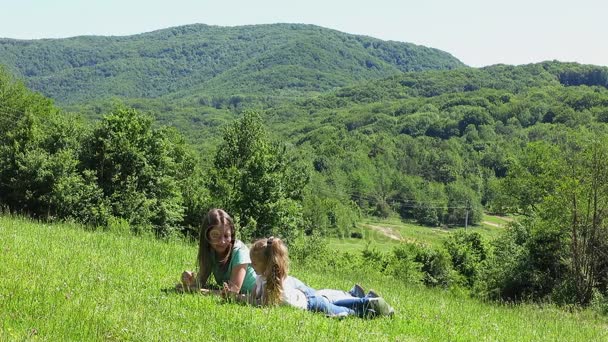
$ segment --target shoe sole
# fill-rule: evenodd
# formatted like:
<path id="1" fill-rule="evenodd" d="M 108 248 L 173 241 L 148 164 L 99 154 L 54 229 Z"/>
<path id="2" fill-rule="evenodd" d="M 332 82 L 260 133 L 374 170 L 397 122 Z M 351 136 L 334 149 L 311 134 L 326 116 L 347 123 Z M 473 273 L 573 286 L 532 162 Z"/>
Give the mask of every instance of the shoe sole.
<path id="1" fill-rule="evenodd" d="M 386 302 L 383 298 L 377 297 L 379 298 L 370 298 L 369 303 L 369 309 L 367 310 L 372 310 L 376 315 L 381 316 L 393 316 L 394 314 L 394 309 L 391 307 Z"/>

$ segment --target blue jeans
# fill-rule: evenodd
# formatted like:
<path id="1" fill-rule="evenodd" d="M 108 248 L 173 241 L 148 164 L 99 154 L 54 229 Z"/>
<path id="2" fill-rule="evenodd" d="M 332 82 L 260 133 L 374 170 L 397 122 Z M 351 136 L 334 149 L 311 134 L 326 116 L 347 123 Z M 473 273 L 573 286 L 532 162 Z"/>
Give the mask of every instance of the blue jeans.
<path id="1" fill-rule="evenodd" d="M 366 317 L 368 314 L 370 298 L 368 297 L 359 298 L 357 297 L 347 299 L 343 299 L 333 302 L 332 305 L 345 308 L 354 312 L 352 314 L 356 315 L 360 317 Z"/>
<path id="2" fill-rule="evenodd" d="M 334 303 L 330 303 L 328 299 L 325 297 L 314 294 L 314 289 L 311 296 L 307 295 L 308 306 L 307 309 L 314 312 L 322 312 L 328 315 L 355 315 L 356 313 L 354 310 L 347 307 L 341 306 Z"/>
<path id="3" fill-rule="evenodd" d="M 315 290 L 306 285 L 297 279 L 296 280 L 296 287 L 306 295 L 307 299 L 307 307 L 308 311 L 317 312 L 322 312 L 328 315 L 355 315 L 363 317 L 368 307 L 369 298 L 359 298 L 355 297 L 349 298 L 345 298 L 332 302 L 327 297 L 320 295 L 318 295 Z"/>

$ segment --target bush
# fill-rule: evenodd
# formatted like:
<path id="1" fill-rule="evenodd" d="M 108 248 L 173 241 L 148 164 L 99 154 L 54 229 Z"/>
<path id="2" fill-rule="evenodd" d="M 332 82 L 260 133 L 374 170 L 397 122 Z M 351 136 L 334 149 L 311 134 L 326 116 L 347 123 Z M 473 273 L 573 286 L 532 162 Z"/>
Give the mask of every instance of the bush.
<path id="1" fill-rule="evenodd" d="M 475 285 L 476 292 L 480 298 L 486 299 L 510 301 L 517 301 L 529 298 L 533 296 L 533 287 L 531 270 L 529 266 L 529 252 L 526 245 L 529 238 L 529 232 L 523 225 L 512 223 L 507 227 L 505 232 L 498 238 L 492 242 L 492 252 L 482 264 L 478 281 Z"/>
<path id="2" fill-rule="evenodd" d="M 450 238 L 444 242 L 444 245 L 451 258 L 452 264 L 455 270 L 465 277 L 467 286 L 471 288 L 474 284 L 481 267 L 480 264 L 486 259 L 487 253 L 487 248 L 484 243 L 480 234 L 476 232 L 471 233 L 459 231 L 449 237 Z"/>
<path id="3" fill-rule="evenodd" d="M 382 252 L 374 248 L 370 248 L 368 244 L 361 254 L 363 259 L 366 265 L 370 265 L 371 267 L 380 271 L 381 272 L 385 272 L 388 266 L 391 261 L 391 257 L 385 253 Z"/>
<path id="4" fill-rule="evenodd" d="M 405 246 L 394 247 L 392 257 L 389 261 L 389 265 L 387 265 L 388 273 L 397 279 L 410 283 L 419 283 L 424 277 L 421 271 L 421 264 L 414 261 L 417 251 L 413 245 L 403 245 Z"/>
<path id="5" fill-rule="evenodd" d="M 452 284 L 454 275 L 452 274 L 454 271 L 452 267 L 450 256 L 446 250 L 440 249 L 431 249 L 417 246 L 414 261 L 420 264 L 423 275 L 422 281 L 425 285 L 433 287 L 437 286 L 448 287 Z"/>
<path id="6" fill-rule="evenodd" d="M 597 289 L 594 289 L 593 292 L 591 303 L 591 308 L 595 311 L 602 315 L 608 315 L 608 298 L 604 295 Z"/>
<path id="7" fill-rule="evenodd" d="M 289 253 L 290 259 L 302 264 L 309 263 L 321 263 L 326 262 L 330 254 L 327 240 L 319 234 L 315 234 L 308 236 L 301 234 L 287 241 L 289 249 Z"/>

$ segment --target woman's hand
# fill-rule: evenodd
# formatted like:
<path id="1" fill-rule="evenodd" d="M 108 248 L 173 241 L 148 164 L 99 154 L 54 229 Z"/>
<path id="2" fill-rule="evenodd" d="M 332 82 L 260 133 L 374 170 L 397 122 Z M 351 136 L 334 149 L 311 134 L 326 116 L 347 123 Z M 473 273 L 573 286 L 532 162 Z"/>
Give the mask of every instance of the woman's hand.
<path id="1" fill-rule="evenodd" d="M 228 301 L 239 301 L 239 291 L 235 285 L 230 282 L 224 282 L 223 285 L 222 289 L 220 294 L 222 298 Z"/>
<path id="2" fill-rule="evenodd" d="M 222 288 L 221 292 L 221 296 L 225 299 L 227 299 L 233 295 L 233 294 L 237 292 L 233 290 L 235 289 L 232 289 L 230 283 L 228 282 L 224 282 Z"/>
<path id="3" fill-rule="evenodd" d="M 181 276 L 181 281 L 185 288 L 189 288 L 194 285 L 195 281 L 194 273 L 190 271 L 184 271 Z"/>

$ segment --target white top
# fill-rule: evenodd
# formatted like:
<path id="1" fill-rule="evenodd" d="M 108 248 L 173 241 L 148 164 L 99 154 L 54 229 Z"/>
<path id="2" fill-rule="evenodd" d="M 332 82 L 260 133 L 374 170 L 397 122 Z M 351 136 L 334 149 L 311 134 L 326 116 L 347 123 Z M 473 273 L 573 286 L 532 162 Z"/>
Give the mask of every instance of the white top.
<path id="1" fill-rule="evenodd" d="M 297 279 L 290 276 L 287 276 L 283 283 L 283 290 L 281 296 L 282 304 L 291 306 L 306 310 L 308 302 L 306 296 L 302 290 L 298 289 L 298 284 L 302 284 Z M 264 292 L 266 281 L 264 277 L 258 275 L 256 276 L 255 291 L 257 299 L 263 300 Z"/>

